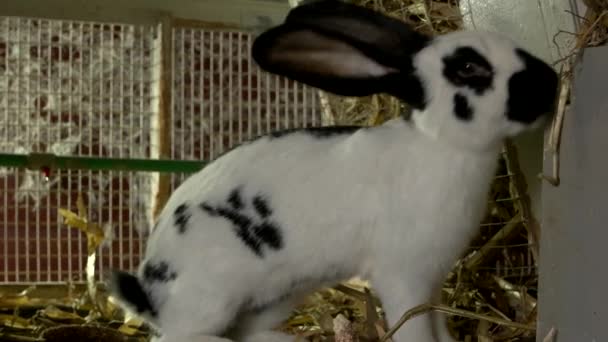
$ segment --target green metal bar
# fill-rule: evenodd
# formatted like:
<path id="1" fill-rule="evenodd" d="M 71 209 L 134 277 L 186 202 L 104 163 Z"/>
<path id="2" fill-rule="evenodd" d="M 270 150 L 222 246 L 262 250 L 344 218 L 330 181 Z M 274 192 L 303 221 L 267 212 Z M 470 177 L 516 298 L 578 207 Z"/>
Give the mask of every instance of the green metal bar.
<path id="1" fill-rule="evenodd" d="M 39 170 L 46 168 L 51 170 L 64 169 L 77 170 L 114 171 L 135 171 L 150 172 L 173 173 L 193 173 L 199 171 L 207 163 L 203 161 L 185 161 L 142 159 L 105 158 L 85 157 L 74 157 L 58 156 L 53 154 L 41 153 L 32 153 L 28 155 L 8 154 L 0 154 L 0 167 L 5 167 L 26 168 L 32 170 Z"/>
<path id="2" fill-rule="evenodd" d="M 24 167 L 28 162 L 28 156 L 26 155 L 18 155 L 0 154 L 0 166 L 9 167 Z"/>

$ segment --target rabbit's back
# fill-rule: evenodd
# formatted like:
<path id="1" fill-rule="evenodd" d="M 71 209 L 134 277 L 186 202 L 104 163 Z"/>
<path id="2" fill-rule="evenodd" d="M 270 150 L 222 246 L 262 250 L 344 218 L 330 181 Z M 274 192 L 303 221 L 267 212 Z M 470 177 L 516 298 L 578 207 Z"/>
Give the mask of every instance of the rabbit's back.
<path id="1" fill-rule="evenodd" d="M 478 197 L 486 195 L 483 187 L 473 185 L 493 172 L 494 155 L 483 158 L 477 154 L 459 153 L 447 146 L 429 143 L 425 137 L 406 129 L 410 123 L 397 119 L 381 127 L 364 129 L 355 133 L 322 138 L 300 133 L 275 139 L 261 138 L 226 154 L 184 182 L 176 191 L 167 205 L 155 232 L 150 237 L 146 258 L 169 260 L 186 274 L 198 270 L 207 274 L 222 272 L 223 263 L 243 266 L 230 268 L 238 277 L 252 282 L 263 281 L 267 291 L 274 296 L 296 279 L 302 284 L 329 281 L 357 274 L 367 274 L 375 256 L 393 248 L 399 250 L 405 260 L 415 260 L 423 251 L 418 247 L 430 244 L 441 245 L 445 233 L 457 230 L 459 226 L 466 230 L 479 219 L 479 208 L 470 208 L 471 203 L 480 203 Z M 409 156 L 407 160 L 394 157 L 398 150 Z M 448 243 L 464 243 L 452 238 Z"/>

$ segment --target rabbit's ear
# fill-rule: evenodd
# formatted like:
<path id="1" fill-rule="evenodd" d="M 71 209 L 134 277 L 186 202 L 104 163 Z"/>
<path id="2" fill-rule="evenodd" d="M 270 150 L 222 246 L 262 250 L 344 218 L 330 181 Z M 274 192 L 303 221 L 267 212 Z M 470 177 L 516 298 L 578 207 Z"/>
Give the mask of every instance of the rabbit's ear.
<path id="1" fill-rule="evenodd" d="M 430 38 L 416 32 L 403 22 L 383 15 L 377 12 L 335 0 L 321 0 L 297 7 L 290 12 L 283 24 L 265 32 L 256 38 L 252 47 L 252 55 L 257 64 L 264 70 L 340 95 L 349 96 L 364 96 L 372 94 L 386 92 L 398 97 L 416 107 L 423 107 L 424 97 L 421 83 L 415 75 L 412 63 L 413 56 L 429 42 Z"/>

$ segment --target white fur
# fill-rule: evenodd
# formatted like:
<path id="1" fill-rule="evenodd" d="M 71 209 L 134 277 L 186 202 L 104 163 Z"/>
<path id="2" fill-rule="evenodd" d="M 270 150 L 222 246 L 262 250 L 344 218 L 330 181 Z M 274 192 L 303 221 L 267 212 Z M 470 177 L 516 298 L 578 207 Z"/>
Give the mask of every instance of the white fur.
<path id="1" fill-rule="evenodd" d="M 508 95 L 507 82 L 512 75 L 524 68 L 522 61 L 514 55 L 515 44 L 509 39 L 499 34 L 489 32 L 473 31 L 461 31 L 438 37 L 433 44 L 416 55 L 414 62 L 417 72 L 426 82 L 426 86 L 431 94 L 430 102 L 425 112 L 417 112 L 414 119 L 425 133 L 437 139 L 469 149 L 486 149 L 500 143 L 505 135 L 510 136 L 514 135 L 526 128 L 522 124 L 505 119 L 506 103 Z M 456 88 L 441 77 L 442 67 L 441 59 L 436 57 L 448 55 L 457 48 L 463 46 L 472 46 L 488 60 L 494 68 L 494 88 L 480 96 L 476 96 L 472 90 L 464 88 Z M 474 124 L 457 119 L 452 112 L 453 104 L 451 100 L 456 91 L 465 94 L 475 113 Z"/>
<path id="2" fill-rule="evenodd" d="M 161 214 L 158 227 L 147 243 L 146 260 L 167 260 L 178 275 L 176 279 L 150 289 L 160 316 L 150 322 L 161 329 L 164 341 L 229 341 L 210 336 L 236 322 L 231 331 L 235 339 L 250 342 L 290 342 L 293 338 L 270 330 L 286 318 L 298 298 L 318 288 L 358 275 L 371 280 L 382 301 L 391 325 L 408 309 L 435 299 L 444 278 L 477 230 L 484 211 L 502 140 L 524 129 L 523 125 L 508 121 L 505 115 L 508 77 L 522 68 L 512 42 L 492 34 L 466 32 L 448 35 L 435 40 L 414 59 L 418 76 L 424 81 L 429 107 L 423 112 L 415 112 L 412 122 L 395 119 L 381 126 L 358 131 L 351 135 L 317 138 L 302 132 L 272 139 L 264 137 L 235 149 L 188 179 L 175 191 Z M 277 251 L 265 250 L 265 258 L 259 258 L 236 237 L 231 223 L 220 217 L 212 217 L 197 207 L 201 202 L 224 203 L 229 193 L 241 186 L 243 199 L 251 212 L 250 197 L 260 194 L 267 198 L 284 239 L 284 248 Z M 473 121 L 463 122 L 452 114 L 452 98 L 456 89 L 441 76 L 440 58 L 461 45 L 473 46 L 490 60 L 496 70 L 494 88 L 481 95 L 467 94 L 475 113 Z M 394 341 L 411 342 L 451 341 L 444 326 L 433 321 L 436 317 L 430 314 L 410 320 L 395 336 Z M 261 305 L 271 302 L 290 289 L 293 282 L 298 283 L 292 296 L 258 314 L 241 312 L 243 301 L 250 300 Z M 188 202 L 193 209 L 187 233 L 178 235 L 173 222 L 174 208 Z"/>

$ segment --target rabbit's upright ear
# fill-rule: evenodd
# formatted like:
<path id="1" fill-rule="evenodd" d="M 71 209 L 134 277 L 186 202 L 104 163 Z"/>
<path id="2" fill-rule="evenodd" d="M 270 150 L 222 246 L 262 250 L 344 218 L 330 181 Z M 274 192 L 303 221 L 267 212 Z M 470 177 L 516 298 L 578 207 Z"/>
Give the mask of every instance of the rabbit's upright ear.
<path id="1" fill-rule="evenodd" d="M 263 33 L 255 39 L 252 48 L 252 55 L 257 64 L 264 70 L 343 96 L 364 96 L 377 93 L 388 93 L 398 97 L 418 108 L 424 106 L 424 92 L 420 80 L 415 76 L 412 59 L 416 53 L 428 44 L 430 38 L 416 32 L 403 22 L 383 15 L 377 12 L 336 0 L 320 0 L 297 7 L 289 13 L 284 23 Z"/>

